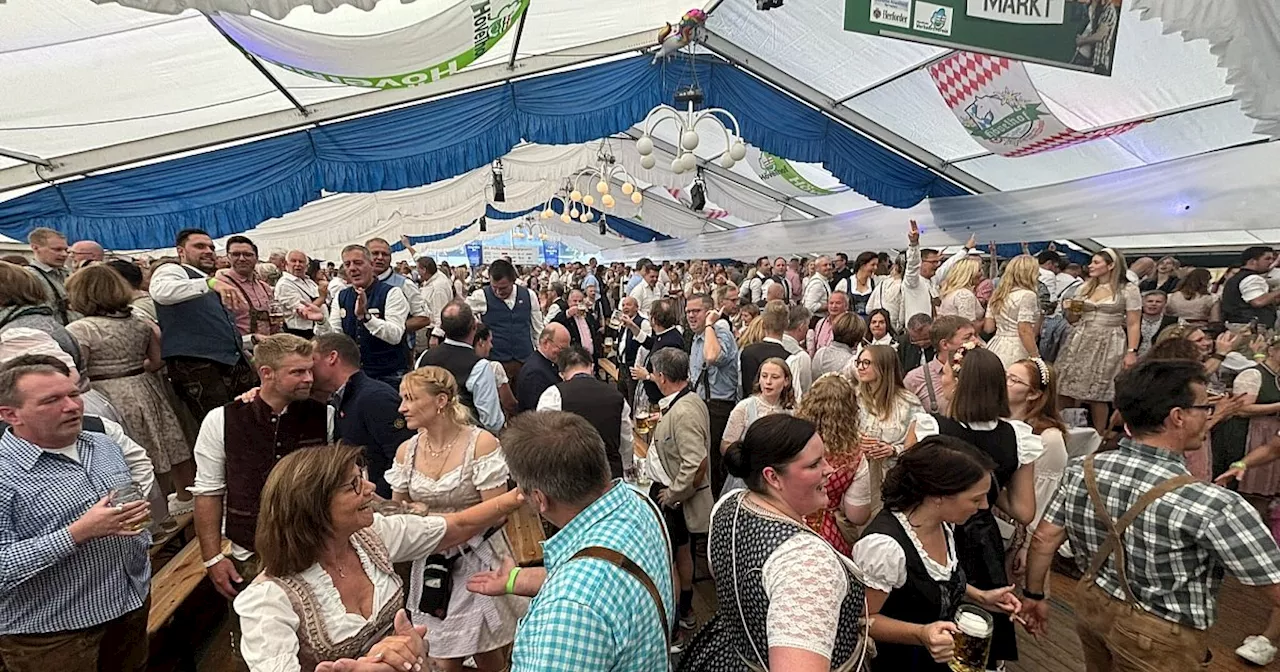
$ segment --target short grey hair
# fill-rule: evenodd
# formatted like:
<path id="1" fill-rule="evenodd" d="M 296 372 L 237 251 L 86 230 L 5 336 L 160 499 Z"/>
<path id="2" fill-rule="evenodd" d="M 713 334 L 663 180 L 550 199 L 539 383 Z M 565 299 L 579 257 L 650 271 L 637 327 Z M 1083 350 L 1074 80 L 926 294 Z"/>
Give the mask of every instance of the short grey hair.
<path id="1" fill-rule="evenodd" d="M 653 373 L 662 374 L 669 382 L 683 382 L 688 380 L 689 372 L 689 355 L 680 348 L 672 347 L 659 349 L 651 355 L 650 364 Z"/>
<path id="2" fill-rule="evenodd" d="M 1141 293 L 1141 298 L 1145 299 L 1146 298 L 1155 295 L 1167 299 L 1167 293 L 1162 290 L 1158 289 L 1151 289 Z"/>
<path id="3" fill-rule="evenodd" d="M 931 315 L 924 313 L 917 313 L 908 319 L 906 327 L 909 330 L 915 331 L 932 325 L 933 319 Z"/>
<path id="4" fill-rule="evenodd" d="M 802 325 L 807 326 L 811 318 L 812 313 L 809 309 L 802 305 L 793 305 L 789 311 L 789 319 L 788 330 L 798 329 Z"/>
<path id="5" fill-rule="evenodd" d="M 515 416 L 507 426 L 501 437 L 503 452 L 511 475 L 521 489 L 527 493 L 537 490 L 554 502 L 574 506 L 586 506 L 610 487 L 611 476 L 604 442 L 597 430 L 581 416 L 561 411 L 539 411 Z"/>

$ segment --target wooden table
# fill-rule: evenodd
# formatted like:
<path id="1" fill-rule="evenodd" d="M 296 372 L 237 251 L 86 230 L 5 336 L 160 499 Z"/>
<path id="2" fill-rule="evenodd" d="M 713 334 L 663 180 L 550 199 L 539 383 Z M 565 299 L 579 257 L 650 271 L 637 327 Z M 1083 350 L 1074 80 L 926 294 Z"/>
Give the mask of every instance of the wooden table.
<path id="1" fill-rule="evenodd" d="M 598 366 L 601 372 L 616 382 L 618 379 L 618 365 L 609 359 L 600 359 L 598 362 Z"/>

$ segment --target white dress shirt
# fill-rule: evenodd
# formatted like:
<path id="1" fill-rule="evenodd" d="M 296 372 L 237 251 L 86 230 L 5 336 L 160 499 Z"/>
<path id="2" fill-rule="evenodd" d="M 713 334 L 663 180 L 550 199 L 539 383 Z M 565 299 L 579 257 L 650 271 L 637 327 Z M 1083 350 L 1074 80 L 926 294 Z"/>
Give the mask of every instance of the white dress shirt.
<path id="1" fill-rule="evenodd" d="M 368 308 L 369 319 L 364 323 L 365 328 L 375 337 L 390 344 L 399 344 L 405 333 L 405 322 L 410 314 L 410 304 L 405 294 L 399 287 L 391 286 L 385 299 L 385 315 L 377 315 L 376 310 L 371 307 Z M 335 301 L 328 318 L 329 329 L 337 333 L 345 333 L 341 322 L 346 312 Z M 353 333 L 347 335 L 354 337 Z"/>
<path id="2" fill-rule="evenodd" d="M 827 305 L 831 290 L 828 279 L 818 274 L 814 274 L 807 279 L 803 291 L 802 303 L 813 315 L 825 316 L 827 312 Z"/>
<path id="3" fill-rule="evenodd" d="M 152 275 L 149 292 L 154 302 L 159 305 L 175 305 L 199 297 L 212 291 L 208 285 L 208 275 L 196 267 L 183 264 L 167 263 L 157 268 Z M 189 278 L 185 268 L 194 271 L 200 276 L 194 279 Z"/>
<path id="4" fill-rule="evenodd" d="M 421 287 L 421 294 L 427 313 L 431 317 L 433 325 L 438 327 L 441 323 L 441 313 L 448 303 L 453 300 L 453 287 L 450 281 L 440 271 L 431 276 Z"/>
<path id="5" fill-rule="evenodd" d="M 197 470 L 193 485 L 188 490 L 195 496 L 220 496 L 226 493 L 226 461 L 224 407 L 217 407 L 209 411 L 202 422 L 193 451 Z M 242 561 L 251 557 L 253 553 L 233 543 L 231 544 L 232 557 Z M 327 409 L 327 439 L 332 442 L 333 436 L 335 408 L 330 405 Z"/>
<path id="6" fill-rule="evenodd" d="M 508 382 L 505 371 L 500 364 L 481 358 L 473 366 L 464 385 L 465 389 L 471 393 L 473 403 L 479 416 L 477 420 L 482 427 L 497 435 L 505 425 L 505 417 L 501 405 L 498 389 L 501 385 Z M 474 349 L 472 344 L 445 338 L 442 343 L 469 349 Z M 427 354 L 423 352 L 419 357 L 416 366 L 420 369 Z"/>
<path id="7" fill-rule="evenodd" d="M 624 399 L 621 418 L 621 428 L 619 448 L 623 467 L 628 470 L 634 464 L 633 431 L 631 416 L 631 409 L 629 403 Z M 562 397 L 557 386 L 553 385 L 545 390 L 539 399 L 536 411 L 562 411 Z"/>
<path id="8" fill-rule="evenodd" d="M 644 282 L 640 282 L 628 295 L 637 301 L 639 313 L 648 319 L 651 305 L 654 301 L 665 298 L 665 293 L 662 283 L 658 282 L 651 286 Z"/>
<path id="9" fill-rule="evenodd" d="M 903 276 L 901 289 L 903 324 L 894 326 L 904 330 L 908 321 L 917 314 L 934 315 L 934 300 L 937 295 L 936 287 L 933 282 L 920 276 L 920 268 L 922 264 L 920 249 L 918 245 L 912 245 L 907 248 L 907 261 Z"/>
<path id="10" fill-rule="evenodd" d="M 404 283 L 398 286 L 406 297 L 409 305 L 409 311 L 408 315 L 414 317 L 429 317 L 430 313 L 427 310 L 426 305 L 418 286 L 412 279 L 406 278 Z M 379 281 L 387 281 L 395 270 L 389 269 L 377 277 Z"/>
<path id="11" fill-rule="evenodd" d="M 319 296 L 318 285 L 308 277 L 299 278 L 289 273 L 284 273 L 274 288 L 274 300 L 284 305 L 291 311 L 285 321 L 285 326 L 291 329 L 300 330 L 313 330 L 321 323 L 327 322 L 327 306 L 322 304 L 320 308 L 325 315 L 325 319 L 315 322 L 299 316 L 293 311 L 302 306 L 312 304 Z"/>
<path id="12" fill-rule="evenodd" d="M 536 351 L 538 337 L 545 325 L 544 317 L 539 304 L 537 294 L 530 290 L 525 290 L 529 292 L 530 306 L 530 336 L 532 345 Z M 483 316 L 487 311 L 487 299 L 484 288 L 473 291 L 467 298 L 467 303 L 477 317 Z M 502 301 L 511 309 L 514 310 L 518 296 L 519 290 L 514 288 L 509 297 Z"/>

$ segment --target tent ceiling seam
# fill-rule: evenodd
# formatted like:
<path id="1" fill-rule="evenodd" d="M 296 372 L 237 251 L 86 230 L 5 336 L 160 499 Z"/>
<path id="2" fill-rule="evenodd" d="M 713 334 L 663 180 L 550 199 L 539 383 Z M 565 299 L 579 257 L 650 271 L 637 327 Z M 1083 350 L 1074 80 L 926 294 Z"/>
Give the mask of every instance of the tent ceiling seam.
<path id="1" fill-rule="evenodd" d="M 256 71 L 271 84 L 274 89 L 287 99 L 290 104 L 304 117 L 309 115 L 308 109 L 299 102 L 288 89 L 277 80 L 254 55 L 250 53 L 209 16 L 205 15 L 208 24 L 212 27 L 245 58 L 249 61 Z"/>
<path id="2" fill-rule="evenodd" d="M 958 50 L 948 50 L 943 53 L 925 60 L 894 73 L 885 78 L 857 90 L 834 101 L 835 105 L 843 105 L 856 98 L 911 75 L 920 70 L 955 53 Z"/>
<path id="3" fill-rule="evenodd" d="M 157 27 L 200 18 L 199 16 L 179 16 L 144 24 L 125 27 L 118 30 L 110 31 L 87 36 L 12 49 L 0 49 L 0 54 L 11 54 L 77 44 L 99 39 Z"/>
<path id="4" fill-rule="evenodd" d="M 0 132 L 17 131 L 30 131 L 51 130 L 71 128 L 79 128 L 160 118 L 210 109 L 222 106 L 235 104 L 274 94 L 275 90 L 269 90 L 237 98 L 194 107 L 151 114 L 75 123 L 12 127 L 8 126 L 0 126 Z"/>
<path id="5" fill-rule="evenodd" d="M 52 165 L 48 160 L 35 155 L 8 149 L 0 148 L 0 157 L 4 157 L 47 168 L 52 167 Z"/>

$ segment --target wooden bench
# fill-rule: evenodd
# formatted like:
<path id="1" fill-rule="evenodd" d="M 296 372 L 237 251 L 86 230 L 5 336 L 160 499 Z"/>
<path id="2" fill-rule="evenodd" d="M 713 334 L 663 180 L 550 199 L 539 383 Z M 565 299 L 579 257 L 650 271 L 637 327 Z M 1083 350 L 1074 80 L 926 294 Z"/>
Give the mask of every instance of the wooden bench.
<path id="1" fill-rule="evenodd" d="M 154 570 L 155 564 L 157 560 L 171 544 L 175 539 L 188 540 L 187 534 L 192 529 L 193 519 L 193 513 L 186 513 L 173 518 L 175 525 L 172 530 L 153 534 L 152 546 L 149 551 Z"/>
<path id="2" fill-rule="evenodd" d="M 598 361 L 599 369 L 607 376 L 614 381 L 618 381 L 618 365 L 611 360 L 607 359 L 602 359 Z"/>
<path id="3" fill-rule="evenodd" d="M 151 585 L 151 603 L 148 620 L 148 635 L 153 636 L 171 620 L 177 610 L 203 580 L 206 574 L 203 562 L 198 539 L 192 539 L 183 549 L 158 571 L 153 574 Z M 224 541 L 224 553 L 229 552 L 229 544 Z"/>

